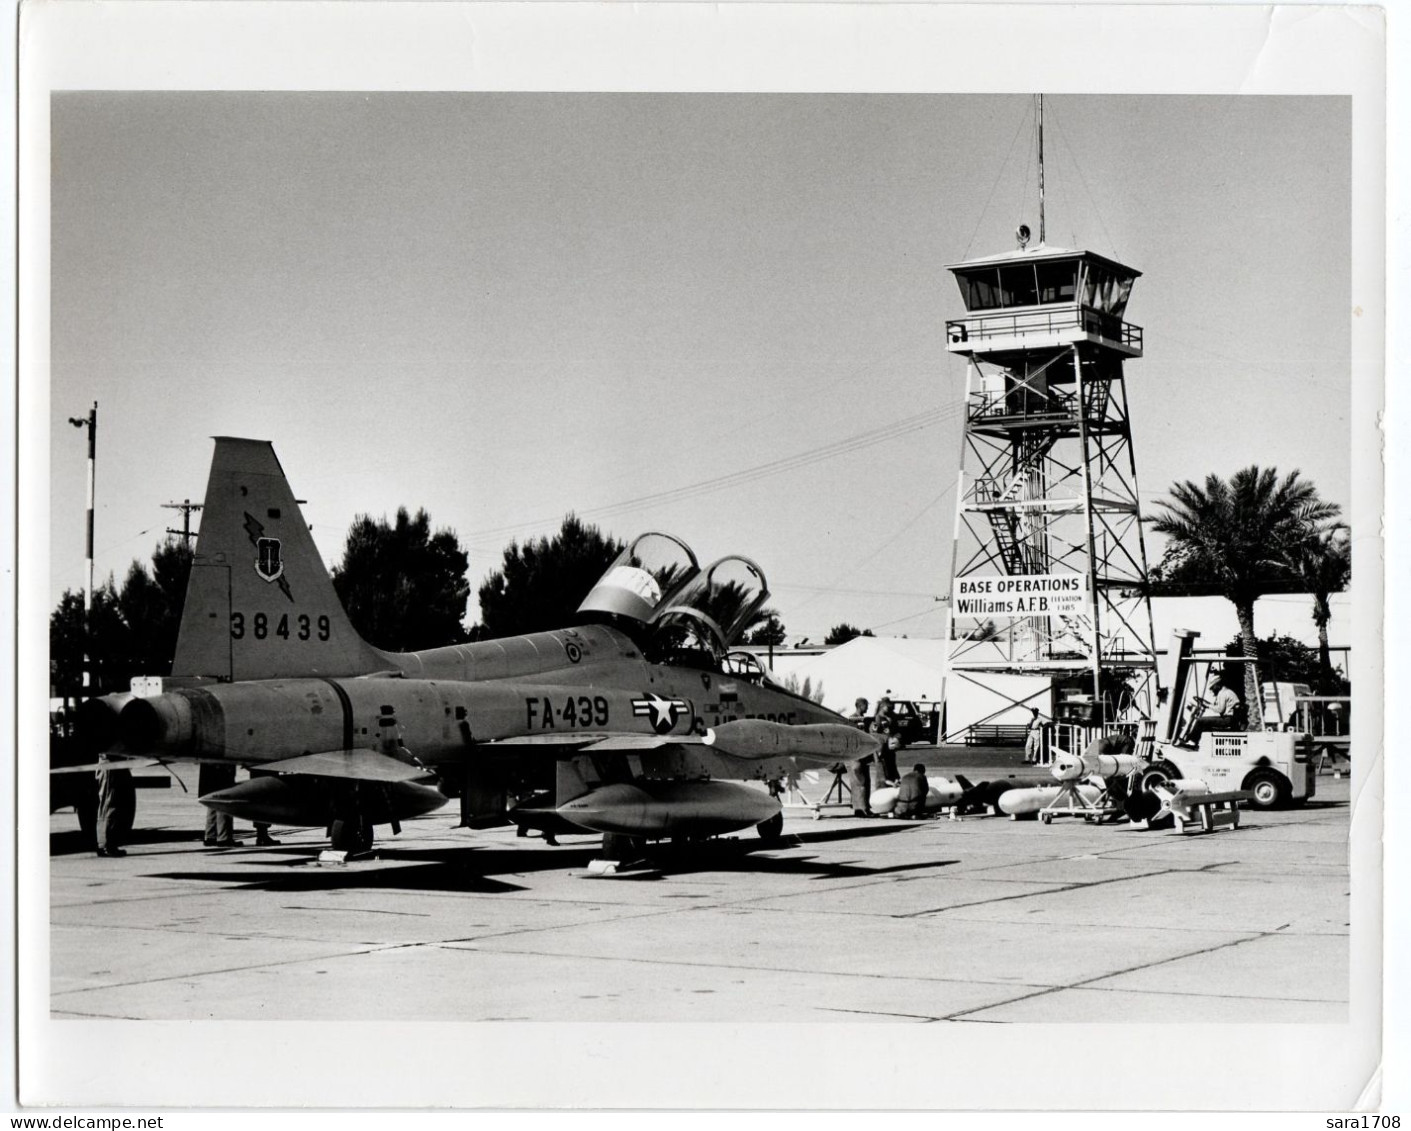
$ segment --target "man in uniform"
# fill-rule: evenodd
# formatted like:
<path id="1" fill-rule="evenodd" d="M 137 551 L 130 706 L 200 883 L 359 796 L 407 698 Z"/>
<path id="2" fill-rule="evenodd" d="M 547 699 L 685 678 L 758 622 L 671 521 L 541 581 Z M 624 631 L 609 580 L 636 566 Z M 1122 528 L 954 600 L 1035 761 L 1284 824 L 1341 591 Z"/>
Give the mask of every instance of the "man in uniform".
<path id="1" fill-rule="evenodd" d="M 1040 764 L 1043 759 L 1043 744 L 1044 731 L 1047 725 L 1037 708 L 1031 708 L 1032 717 L 1026 727 L 1026 742 L 1023 760 L 1025 764 Z"/>
<path id="2" fill-rule="evenodd" d="M 207 807 L 203 842 L 206 847 L 233 848 L 241 843 L 234 839 L 233 820 L 230 815 Z M 236 777 L 236 766 L 232 763 L 202 763 L 198 770 L 198 794 L 202 796 L 234 786 Z"/>
<path id="3" fill-rule="evenodd" d="M 901 778 L 894 814 L 897 818 L 910 819 L 922 819 L 925 815 L 925 805 L 929 790 L 924 764 L 916 764 L 911 772 Z"/>
<path id="4" fill-rule="evenodd" d="M 892 711 L 891 699 L 883 697 L 878 702 L 871 730 L 882 741 L 873 766 L 873 789 L 896 782 L 900 776 L 897 769 L 895 753 L 900 744 L 898 733 L 899 729 Z"/>
<path id="5" fill-rule="evenodd" d="M 872 817 L 870 807 L 870 779 L 871 769 L 874 759 L 872 754 L 848 764 L 849 788 L 855 817 Z M 859 697 L 855 701 L 854 712 L 846 718 L 860 729 L 867 730 L 867 714 L 868 702 L 866 698 Z"/>
<path id="6" fill-rule="evenodd" d="M 106 754 L 100 756 L 100 765 L 97 772 L 98 786 L 98 805 L 96 825 L 97 846 L 96 853 L 98 857 L 123 857 L 127 852 L 120 845 L 130 832 L 135 816 L 135 789 L 130 770 L 111 764 Z"/>

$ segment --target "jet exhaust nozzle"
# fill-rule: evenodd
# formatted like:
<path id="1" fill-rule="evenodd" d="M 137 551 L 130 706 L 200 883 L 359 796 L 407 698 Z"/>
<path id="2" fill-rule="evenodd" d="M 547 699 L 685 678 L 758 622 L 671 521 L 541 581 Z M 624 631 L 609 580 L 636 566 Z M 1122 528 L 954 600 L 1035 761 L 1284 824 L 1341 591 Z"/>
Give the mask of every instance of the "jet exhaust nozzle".
<path id="1" fill-rule="evenodd" d="M 118 720 L 118 726 L 121 739 L 132 752 L 174 753 L 183 752 L 192 742 L 195 735 L 190 701 L 183 695 L 169 693 L 148 698 L 134 698 L 123 707 Z"/>
<path id="2" fill-rule="evenodd" d="M 116 693 L 97 698 L 90 699 L 78 704 L 75 720 L 75 730 L 80 749 L 86 754 L 95 755 L 111 750 L 118 745 L 121 737 L 120 717 L 123 706 L 134 698 L 130 693 Z"/>

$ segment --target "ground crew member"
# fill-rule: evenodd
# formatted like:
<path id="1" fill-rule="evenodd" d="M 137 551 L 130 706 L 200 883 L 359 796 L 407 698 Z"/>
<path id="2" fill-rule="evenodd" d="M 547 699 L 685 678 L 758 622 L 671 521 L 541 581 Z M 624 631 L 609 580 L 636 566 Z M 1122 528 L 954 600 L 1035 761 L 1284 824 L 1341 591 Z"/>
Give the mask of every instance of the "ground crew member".
<path id="1" fill-rule="evenodd" d="M 1024 764 L 1038 764 L 1043 760 L 1044 734 L 1047 724 L 1037 708 L 1031 708 L 1032 717 L 1027 726 L 1024 759 Z"/>
<path id="2" fill-rule="evenodd" d="M 883 697 L 878 702 L 871 730 L 882 741 L 874 765 L 874 775 L 873 788 L 879 788 L 884 785 L 897 782 L 900 776 L 896 762 L 895 752 L 900 743 L 897 723 L 892 711 L 891 699 Z"/>
<path id="3" fill-rule="evenodd" d="M 118 767 L 109 761 L 107 755 L 100 755 L 100 765 L 97 772 L 98 786 L 98 804 L 96 826 L 97 845 L 96 854 L 100 857 L 122 857 L 127 853 L 120 845 L 130 832 L 135 818 L 135 789 L 130 770 Z"/>
<path id="4" fill-rule="evenodd" d="M 848 764 L 849 788 L 855 817 L 870 817 L 870 779 L 871 769 L 874 759 L 872 754 Z M 855 701 L 854 712 L 846 718 L 860 729 L 867 730 L 867 717 L 868 699 L 859 696 Z"/>
<path id="5" fill-rule="evenodd" d="M 207 807 L 203 844 L 208 847 L 235 847 L 240 843 L 234 839 L 233 817 Z M 236 767 L 231 763 L 201 763 L 198 772 L 198 795 L 203 796 L 235 785 Z"/>
<path id="6" fill-rule="evenodd" d="M 924 764 L 916 764 L 912 771 L 901 778 L 894 814 L 897 818 L 920 819 L 925 816 L 925 805 L 929 790 Z"/>

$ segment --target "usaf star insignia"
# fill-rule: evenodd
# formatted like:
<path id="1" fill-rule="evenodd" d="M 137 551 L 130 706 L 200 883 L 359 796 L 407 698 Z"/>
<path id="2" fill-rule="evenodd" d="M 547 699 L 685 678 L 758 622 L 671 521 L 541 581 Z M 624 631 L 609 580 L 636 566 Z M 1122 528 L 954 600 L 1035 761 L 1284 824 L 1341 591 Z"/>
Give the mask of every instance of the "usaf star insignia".
<path id="1" fill-rule="evenodd" d="M 654 731 L 659 734 L 669 734 L 674 728 L 678 717 L 690 710 L 690 705 L 686 700 L 678 698 L 665 698 L 654 693 L 650 693 L 644 697 L 632 699 L 633 717 L 650 718 Z"/>

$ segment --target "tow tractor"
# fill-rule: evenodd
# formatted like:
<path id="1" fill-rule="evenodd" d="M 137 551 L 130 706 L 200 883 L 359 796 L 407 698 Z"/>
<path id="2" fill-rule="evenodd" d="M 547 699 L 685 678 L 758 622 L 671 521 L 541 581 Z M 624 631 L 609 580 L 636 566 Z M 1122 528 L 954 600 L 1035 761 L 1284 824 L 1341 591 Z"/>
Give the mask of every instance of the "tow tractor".
<path id="1" fill-rule="evenodd" d="M 1194 644 L 1199 632 L 1177 629 L 1168 652 L 1160 659 L 1160 684 L 1170 692 L 1160 707 L 1151 736 L 1143 741 L 1138 751 L 1151 762 L 1140 778 L 1144 790 L 1163 781 L 1194 780 L 1206 783 L 1213 792 L 1243 790 L 1251 792 L 1250 806 L 1262 810 L 1302 804 L 1316 792 L 1315 744 L 1311 735 L 1291 730 L 1241 731 L 1204 731 L 1192 739 L 1193 724 L 1205 709 L 1214 668 L 1253 660 L 1221 655 L 1196 656 Z"/>

